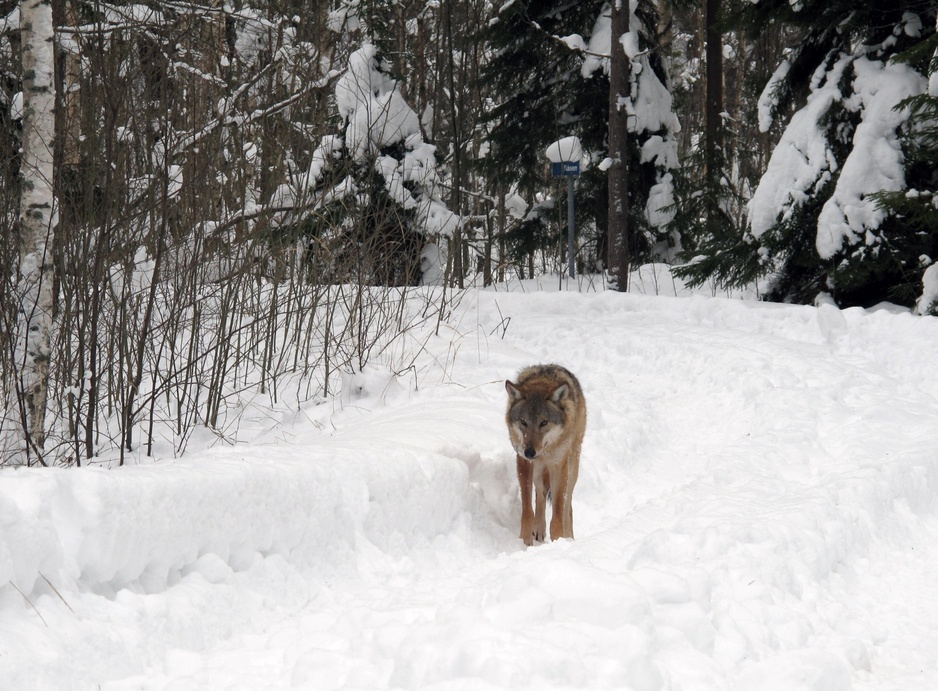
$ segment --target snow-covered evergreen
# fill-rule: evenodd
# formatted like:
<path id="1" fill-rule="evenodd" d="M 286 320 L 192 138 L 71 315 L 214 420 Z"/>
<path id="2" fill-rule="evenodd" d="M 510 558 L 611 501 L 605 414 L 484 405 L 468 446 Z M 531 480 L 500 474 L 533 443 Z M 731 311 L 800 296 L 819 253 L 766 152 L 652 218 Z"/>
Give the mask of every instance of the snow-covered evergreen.
<path id="1" fill-rule="evenodd" d="M 920 64 L 894 61 L 898 53 L 925 37 L 925 27 L 933 26 L 936 8 L 905 4 L 856 11 L 852 3 L 806 3 L 795 8 L 803 23 L 812 27 L 803 45 L 781 64 L 760 98 L 760 125 L 767 130 L 784 95 L 787 99 L 800 84 L 792 83 L 795 63 L 808 91 L 805 104 L 792 116 L 749 203 L 747 241 L 752 250 L 745 261 L 757 263 L 769 277 L 768 294 L 777 299 L 809 301 L 816 292 L 829 291 L 840 304 L 869 304 L 888 299 L 912 306 L 921 275 L 920 257 L 934 243 L 881 205 L 878 194 L 908 190 L 906 135 L 913 127 L 907 100 L 925 93 L 929 81 Z M 814 22 L 814 9 L 835 24 L 825 27 Z M 806 63 L 819 53 L 821 59 L 815 64 Z"/>

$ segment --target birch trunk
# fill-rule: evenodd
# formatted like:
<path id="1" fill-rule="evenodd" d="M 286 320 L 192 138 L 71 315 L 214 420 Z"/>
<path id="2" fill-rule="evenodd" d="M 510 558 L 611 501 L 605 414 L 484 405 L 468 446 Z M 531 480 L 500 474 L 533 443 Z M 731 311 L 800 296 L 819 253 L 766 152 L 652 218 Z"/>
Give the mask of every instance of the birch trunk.
<path id="1" fill-rule="evenodd" d="M 28 448 L 38 454 L 41 463 L 45 439 L 45 423 L 53 306 L 51 245 L 56 216 L 53 192 L 53 144 L 55 124 L 54 54 L 52 8 L 50 0 L 24 0 L 21 4 L 21 28 L 23 79 L 23 100 L 20 217 L 20 291 L 21 299 L 20 350 L 23 366 L 21 377 L 24 402 L 24 432 Z"/>

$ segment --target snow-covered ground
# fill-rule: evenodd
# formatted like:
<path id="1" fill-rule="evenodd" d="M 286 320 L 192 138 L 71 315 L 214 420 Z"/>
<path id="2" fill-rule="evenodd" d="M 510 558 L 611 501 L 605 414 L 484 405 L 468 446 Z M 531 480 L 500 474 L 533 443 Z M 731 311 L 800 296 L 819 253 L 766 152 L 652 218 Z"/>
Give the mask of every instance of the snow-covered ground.
<path id="1" fill-rule="evenodd" d="M 0 471 L 0 689 L 568 689 L 828 691 L 938 689 L 938 320 L 890 311 L 782 306 L 740 300 L 560 291 L 546 283 L 536 289 L 469 292 L 439 335 L 413 333 L 416 366 L 393 377 L 377 367 L 349 379 L 339 400 L 296 411 L 272 407 L 243 422 L 252 440 L 135 467 Z M 506 380 L 527 364 L 558 361 L 577 374 L 588 398 L 589 422 L 574 506 L 577 539 L 525 548 L 517 536 L 520 512 L 512 456 L 503 422 Z"/>

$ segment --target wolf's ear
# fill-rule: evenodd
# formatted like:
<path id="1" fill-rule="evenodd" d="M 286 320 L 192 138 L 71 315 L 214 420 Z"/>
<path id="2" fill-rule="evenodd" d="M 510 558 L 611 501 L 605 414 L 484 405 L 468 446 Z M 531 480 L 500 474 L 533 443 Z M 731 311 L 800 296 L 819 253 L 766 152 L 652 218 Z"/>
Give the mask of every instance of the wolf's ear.
<path id="1" fill-rule="evenodd" d="M 557 387 L 551 395 L 550 400 L 555 403 L 559 402 L 565 398 L 568 392 L 568 388 L 567 384 L 562 384 Z"/>
<path id="2" fill-rule="evenodd" d="M 511 399 L 515 401 L 519 400 L 523 398 L 523 394 L 519 388 L 509 380 L 506 380 L 505 385 Z"/>

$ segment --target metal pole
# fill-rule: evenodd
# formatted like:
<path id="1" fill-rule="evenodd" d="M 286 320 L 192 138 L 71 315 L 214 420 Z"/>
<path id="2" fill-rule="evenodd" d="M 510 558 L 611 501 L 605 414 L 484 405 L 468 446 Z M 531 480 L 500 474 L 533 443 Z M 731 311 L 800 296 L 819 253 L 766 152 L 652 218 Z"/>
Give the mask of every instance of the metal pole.
<path id="1" fill-rule="evenodd" d="M 568 257 L 569 277 L 575 279 L 575 263 L 574 250 L 575 246 L 574 235 L 574 176 L 567 176 L 568 205 Z"/>

